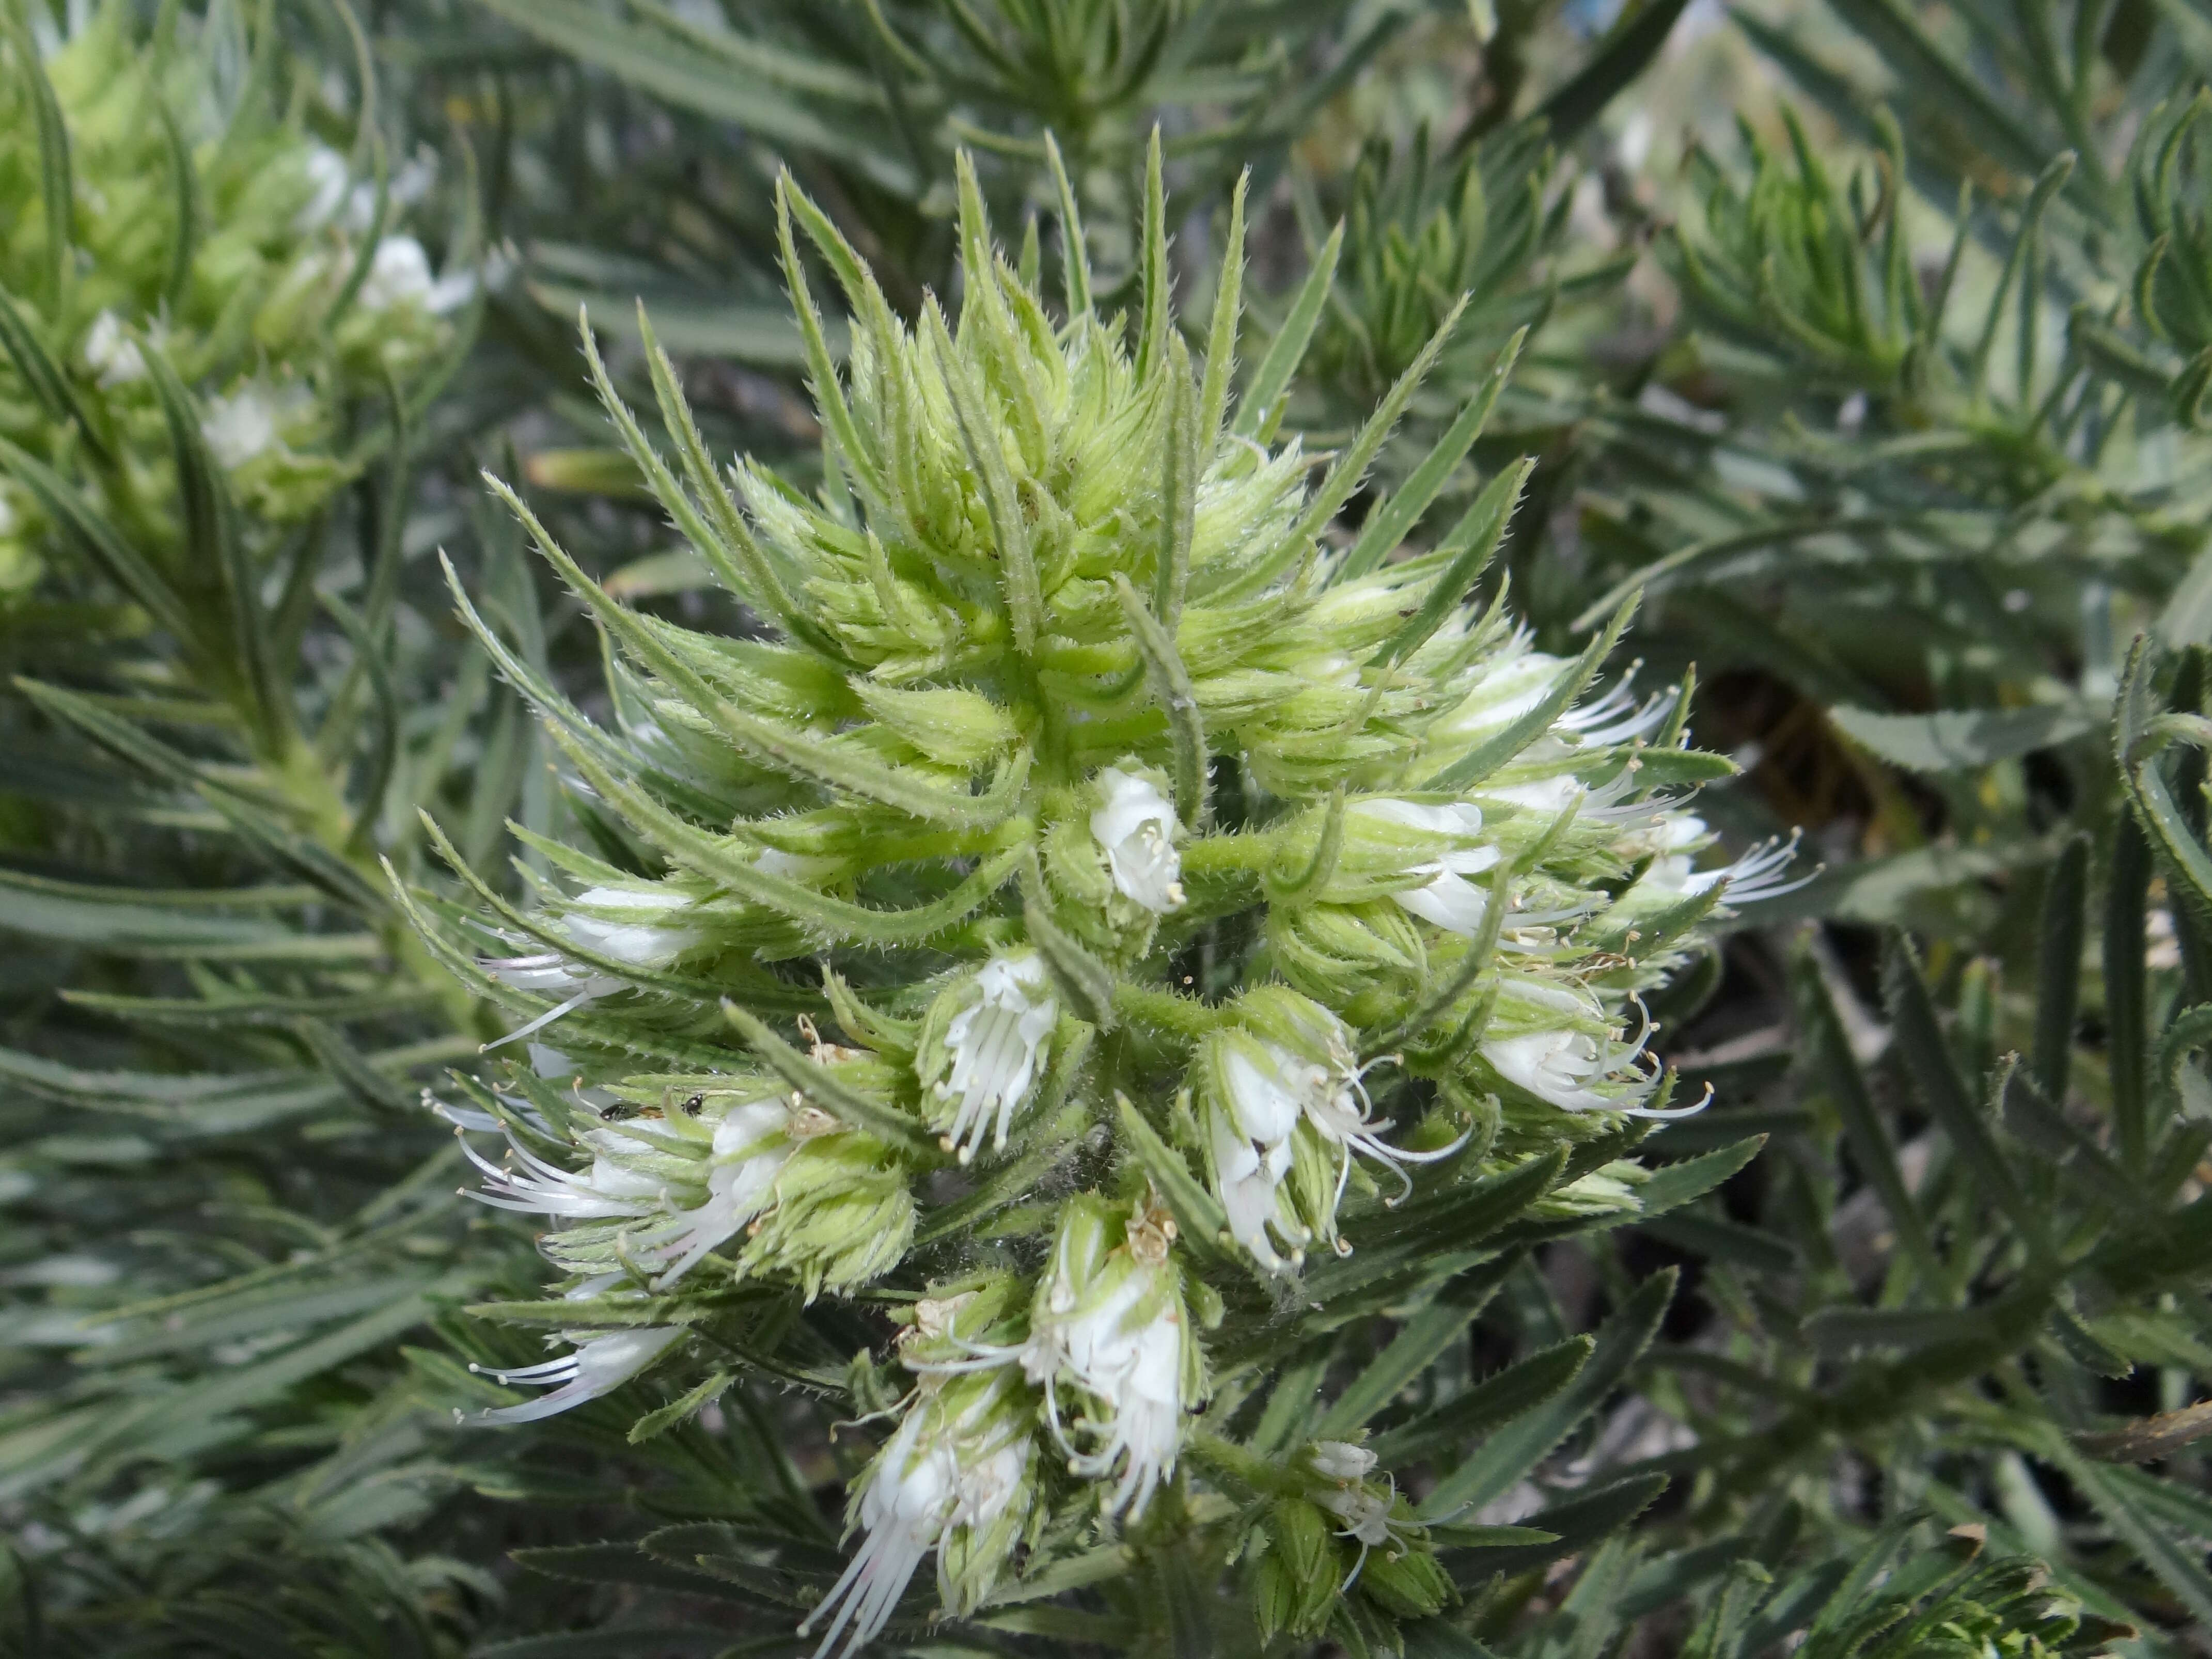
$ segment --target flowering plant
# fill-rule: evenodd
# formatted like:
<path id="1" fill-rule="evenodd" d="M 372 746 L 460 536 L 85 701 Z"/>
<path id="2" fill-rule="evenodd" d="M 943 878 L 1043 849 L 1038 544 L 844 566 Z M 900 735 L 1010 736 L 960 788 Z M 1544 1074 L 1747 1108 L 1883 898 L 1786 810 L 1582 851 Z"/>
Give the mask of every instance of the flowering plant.
<path id="1" fill-rule="evenodd" d="M 516 1015 L 532 1057 L 452 1114 L 510 1143 L 504 1168 L 477 1154 L 488 1203 L 544 1212 L 571 1358 L 510 1375 L 582 1401 L 650 1369 L 681 1378 L 774 1305 L 832 1295 L 895 1318 L 893 1433 L 854 1485 L 854 1561 L 809 1615 L 827 1650 L 873 1638 L 932 1549 L 942 1607 L 959 1614 L 1106 1531 L 1200 1526 L 1248 1503 L 1263 1625 L 1385 1632 L 1450 1594 L 1424 1520 L 1366 1483 L 1376 1454 L 1337 1442 L 1276 1471 L 1242 1410 L 1284 1348 L 1358 1285 L 1434 1283 L 1433 1229 L 1463 1232 L 1446 1275 L 1499 1259 L 1485 1236 L 1603 1165 L 1679 1108 L 1649 1058 L 1642 994 L 1669 976 L 1717 905 L 1777 890 L 1776 854 L 1694 873 L 1704 830 L 1680 803 L 1725 765 L 1686 747 L 1679 691 L 1591 690 L 1628 613 L 1574 661 L 1537 652 L 1503 603 L 1462 605 L 1509 523 L 1526 466 L 1493 477 L 1431 546 L 1405 545 L 1477 437 L 1512 359 L 1352 538 L 1331 529 L 1455 322 L 1449 318 L 1351 446 L 1321 472 L 1275 427 L 1303 338 L 1280 337 L 1236 395 L 1241 192 L 1219 295 L 1196 358 L 1170 313 L 1164 197 L 1155 148 L 1133 324 L 1102 316 L 1073 192 L 1062 190 L 1060 314 L 996 252 L 972 173 L 962 170 L 963 305 L 902 325 L 854 249 L 787 179 L 779 192 L 783 252 L 825 431 L 823 487 L 811 496 L 747 460 L 720 475 L 641 319 L 671 459 L 647 437 L 585 337 L 601 398 L 633 458 L 690 544 L 770 631 L 722 639 L 629 612 L 586 576 L 514 495 L 495 483 L 614 643 L 615 724 L 590 720 L 459 600 L 485 647 L 538 706 L 584 798 L 635 855 L 628 868 L 556 843 L 537 908 L 416 913 L 459 974 Z M 854 313 L 849 363 L 836 368 L 801 250 L 811 242 Z M 1599 1223 L 1639 1208 L 1618 1178 L 1565 1212 Z M 485 1418 L 539 1416 L 544 1398 Z"/>
<path id="2" fill-rule="evenodd" d="M 197 19 L 172 8 L 147 38 L 124 5 L 93 9 L 64 36 L 39 9 L 11 9 L 0 49 L 0 198 L 11 230 L 0 256 L 0 441 L 9 445 L 9 479 L 0 485 L 0 600 L 33 586 L 56 537 L 76 532 L 95 513 L 141 551 L 173 548 L 190 535 L 203 474 L 255 521 L 282 525 L 307 518 L 361 468 L 345 416 L 358 399 L 410 394 L 457 337 L 453 315 L 476 291 L 471 272 L 434 277 L 422 243 L 398 228 L 399 212 L 429 184 L 425 163 L 388 175 L 380 154 L 371 167 L 368 127 L 349 159 L 278 106 L 238 9 L 219 6 Z"/>

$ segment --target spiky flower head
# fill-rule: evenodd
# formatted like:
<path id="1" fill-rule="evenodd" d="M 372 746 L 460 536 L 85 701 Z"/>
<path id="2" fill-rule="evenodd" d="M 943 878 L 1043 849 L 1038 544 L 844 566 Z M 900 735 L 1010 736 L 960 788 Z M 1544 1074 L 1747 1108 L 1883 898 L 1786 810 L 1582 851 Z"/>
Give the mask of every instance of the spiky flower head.
<path id="1" fill-rule="evenodd" d="M 434 275 L 422 244 L 401 228 L 405 205 L 429 183 L 424 163 L 382 177 L 362 145 L 350 161 L 271 100 L 267 75 L 248 66 L 273 46 L 251 37 L 245 8 L 216 6 L 199 17 L 171 7 L 146 37 L 130 6 L 70 8 L 74 33 L 58 33 L 45 8 L 14 8 L 0 36 L 0 207 L 9 229 L 0 255 L 6 352 L 0 354 L 0 431 L 9 480 L 0 486 L 0 589 L 35 580 L 45 546 L 78 491 L 143 550 L 177 541 L 196 445 L 252 515 L 280 522 L 307 517 L 356 469 L 340 450 L 340 414 L 354 399 L 406 390 L 456 337 L 453 314 L 475 291 L 474 274 Z"/>
<path id="2" fill-rule="evenodd" d="M 625 610 L 586 577 L 510 490 L 506 497 L 617 645 L 612 725 L 590 720 L 459 602 L 501 669 L 539 706 L 587 812 L 632 849 L 630 868 L 537 841 L 555 871 L 528 911 L 477 884 L 489 914 L 415 912 L 458 973 L 568 1056 L 554 1079 L 526 1064 L 479 1103 L 518 1155 L 488 1195 L 575 1218 L 545 1242 L 572 1286 L 617 1271 L 672 1325 L 709 1334 L 766 1299 L 853 1292 L 908 1313 L 884 1357 L 911 1380 L 889 1443 L 856 1487 L 860 1555 L 818 1614 L 829 1643 L 866 1639 L 933 1549 L 949 1607 L 972 1607 L 1022 1538 L 1048 1555 L 1098 1525 L 1197 1525 L 1188 1490 L 1234 1452 L 1188 1435 L 1218 1328 L 1246 1379 L 1346 1286 L 1417 1269 L 1410 1239 L 1460 1213 L 1456 1188 L 1535 1168 L 1563 1142 L 1630 1139 L 1630 1114 L 1663 1109 L 1639 1006 L 1729 881 L 1674 880 L 1680 901 L 1620 908 L 1659 858 L 1693 845 L 1679 799 L 1723 766 L 1685 747 L 1680 697 L 1590 691 L 1627 616 L 1571 659 L 1539 653 L 1503 606 L 1462 604 L 1510 518 L 1526 465 L 1490 480 L 1428 545 L 1408 544 L 1480 431 L 1482 402 L 1352 533 L 1337 525 L 1414 390 L 1410 377 L 1321 473 L 1274 430 L 1302 339 L 1279 340 L 1235 397 L 1243 198 L 1232 208 L 1217 304 L 1197 356 L 1170 315 L 1164 203 L 1155 150 L 1131 319 L 1101 317 L 1072 190 L 1062 195 L 1063 291 L 1059 313 L 994 251 L 975 179 L 962 167 L 963 304 L 902 319 L 832 222 L 787 183 L 779 197 L 785 258 L 826 438 L 818 490 L 710 457 L 647 322 L 642 365 L 669 432 L 667 453 L 647 438 L 586 336 L 592 369 L 617 428 L 678 527 L 763 628 L 758 637 L 716 638 Z M 1302 1462 L 1283 1501 L 1317 1544 L 1284 1554 L 1339 1585 L 1358 1553 L 1392 1563 L 1361 1607 L 1407 1613 L 1437 1601 L 1388 1479 L 1331 1480 Z M 835 276 L 854 317 L 846 367 L 833 363 L 801 237 Z"/>

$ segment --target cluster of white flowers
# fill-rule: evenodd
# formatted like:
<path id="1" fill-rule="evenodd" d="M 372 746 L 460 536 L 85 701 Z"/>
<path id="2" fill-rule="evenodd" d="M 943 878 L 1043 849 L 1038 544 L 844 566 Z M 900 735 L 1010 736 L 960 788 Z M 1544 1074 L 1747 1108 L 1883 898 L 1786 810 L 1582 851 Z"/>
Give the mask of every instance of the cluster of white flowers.
<path id="1" fill-rule="evenodd" d="M 1070 1475 L 1109 1535 L 1189 1474 L 1189 1423 L 1208 1389 L 1201 1340 L 1237 1305 L 1201 1271 L 1230 1252 L 1284 1278 L 1364 1237 L 1360 1205 L 1407 1200 L 1418 1167 L 1461 1158 L 1453 1182 L 1583 1133 L 1559 1114 L 1670 1115 L 1643 999 L 1678 968 L 1712 908 L 1787 891 L 1788 845 L 1700 870 L 1711 836 L 1683 802 L 1725 764 L 1686 749 L 1678 690 L 1584 690 L 1614 634 L 1576 662 L 1540 653 L 1501 605 L 1464 607 L 1476 548 L 1395 550 L 1319 533 L 1362 486 L 1353 460 L 1313 484 L 1306 457 L 1228 425 L 1224 378 L 1195 369 L 1153 294 L 1137 349 L 1097 318 L 1056 325 L 1012 266 L 988 259 L 980 190 L 963 175 L 963 316 L 904 325 L 823 215 L 786 193 L 848 291 L 848 368 L 832 364 L 795 250 L 787 263 L 840 487 L 813 496 L 745 462 L 722 478 L 690 452 L 679 483 L 592 358 L 623 441 L 672 514 L 778 639 L 731 647 L 629 612 L 512 500 L 547 555 L 623 651 L 618 731 L 589 738 L 565 704 L 546 711 L 579 779 L 671 872 L 652 882 L 568 858 L 581 889 L 517 926 L 478 983 L 518 1012 L 511 1042 L 603 998 L 571 1024 L 609 1103 L 586 1121 L 523 1079 L 559 1131 L 539 1137 L 512 1103 L 513 1157 L 486 1172 L 486 1201 L 559 1217 L 544 1251 L 574 1282 L 678 1301 L 708 1328 L 724 1311 L 700 1286 L 724 1269 L 814 1295 L 869 1283 L 906 1260 L 920 1193 L 933 1212 L 927 1252 L 875 1294 L 908 1322 L 895 1357 L 913 1386 L 851 1503 L 857 1552 L 812 1619 L 824 1655 L 873 1640 L 932 1551 L 945 1610 L 972 1611 L 1023 1537 L 1064 1538 Z M 1265 1495 L 1297 1532 L 1251 1547 L 1322 1594 L 1293 1598 L 1299 1634 L 1321 1634 L 1329 1593 L 1361 1579 L 1363 1603 L 1434 1612 L 1453 1588 L 1402 1498 L 1362 1446 L 1331 1441 L 1279 1459 Z M 731 1077 L 683 1079 L 704 1107 L 659 1106 L 632 1058 L 733 1029 Z M 574 1399 L 651 1345 L 598 1334 L 535 1374 Z M 438 284 L 419 249 L 378 249 L 364 303 L 431 305 Z M 1578 1214 L 1634 1209 L 1634 1170 L 1589 1172 L 1555 1198 Z M 1352 1275 L 1324 1265 L 1278 1304 L 1286 1322 Z M 1225 1233 L 1181 1251 L 1159 1194 Z M 823 1002 L 798 1016 L 812 989 L 787 967 L 813 957 Z M 823 1044 L 811 1019 L 826 1010 L 854 1048 Z"/>

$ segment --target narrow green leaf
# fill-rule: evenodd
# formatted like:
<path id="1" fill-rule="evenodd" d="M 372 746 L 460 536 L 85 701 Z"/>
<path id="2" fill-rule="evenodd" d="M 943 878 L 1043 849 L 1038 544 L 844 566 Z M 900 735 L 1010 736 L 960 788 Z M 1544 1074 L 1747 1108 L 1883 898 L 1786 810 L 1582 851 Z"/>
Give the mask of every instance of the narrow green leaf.
<path id="1" fill-rule="evenodd" d="M 1494 1374 L 1427 1413 L 1375 1437 L 1368 1444 L 1384 1464 L 1397 1466 L 1433 1457 L 1544 1404 L 1565 1389 L 1581 1370 L 1595 1345 L 1593 1336 L 1578 1335 L 1540 1350 Z"/>
<path id="2" fill-rule="evenodd" d="M 57 313 L 61 311 L 73 267 L 75 243 L 74 189 L 70 139 L 64 117 L 29 23 L 27 9 L 12 5 L 7 9 L 16 66 L 28 89 L 38 141 L 40 200 L 44 218 L 46 288 Z"/>
<path id="3" fill-rule="evenodd" d="M 1638 10 L 1623 13 L 1593 55 L 1571 78 L 1540 105 L 1529 119 L 1541 125 L 1553 143 L 1565 149 L 1591 124 L 1611 101 L 1640 76 L 1657 56 L 1689 0 L 1647 0 Z"/>
<path id="4" fill-rule="evenodd" d="M 1867 1078 L 1853 1050 L 1818 966 L 1809 958 L 1801 958 L 1796 973 L 1797 1000 L 1809 1032 L 1813 1064 L 1842 1121 L 1844 1135 L 1859 1173 L 1879 1196 L 1905 1248 L 1929 1281 L 1939 1281 L 1942 1272 L 1924 1219 L 1904 1179 L 1895 1146 L 1875 1106 Z"/>
<path id="5" fill-rule="evenodd" d="M 654 1438 L 689 1419 L 726 1391 L 736 1380 L 734 1372 L 726 1370 L 714 1372 L 678 1399 L 646 1414 L 632 1425 L 626 1437 L 629 1444 L 636 1444 Z"/>
<path id="6" fill-rule="evenodd" d="M 1634 1476 L 1550 1505 L 1528 1518 L 1523 1524 L 1552 1535 L 1552 1542 L 1474 1553 L 1451 1561 L 1455 1580 L 1469 1591 L 1493 1579 L 1529 1571 L 1564 1556 L 1586 1549 L 1630 1524 L 1664 1492 L 1669 1482 L 1664 1474 L 1652 1474 Z"/>
<path id="7" fill-rule="evenodd" d="M 1590 1357 L 1566 1389 L 1547 1403 L 1518 1418 L 1492 1436 L 1475 1454 L 1445 1475 L 1419 1510 L 1425 1519 L 1440 1520 L 1480 1505 L 1510 1489 L 1529 1473 L 1619 1386 L 1650 1343 L 1672 1299 L 1679 1274 L 1670 1267 L 1650 1277 L 1600 1328 Z M 1540 1516 L 1535 1519 L 1551 1531 L 1563 1529 Z"/>
<path id="8" fill-rule="evenodd" d="M 1373 508 L 1342 563 L 1338 580 L 1350 581 L 1375 569 L 1410 533 L 1481 434 L 1511 374 L 1528 331 L 1518 330 L 1504 346 L 1486 381 L 1398 489 Z M 1509 474 L 1492 481 L 1469 514 L 1471 517 Z M 1531 461 L 1523 463 L 1520 476 L 1524 478 Z M 1499 528 L 1502 533 L 1504 514 L 1499 514 Z"/>
<path id="9" fill-rule="evenodd" d="M 1344 227 L 1340 222 L 1328 237 L 1240 402 L 1232 430 L 1237 436 L 1264 441 L 1279 419 L 1281 401 L 1304 357 L 1331 289 L 1343 244 Z"/>
<path id="10" fill-rule="evenodd" d="M 796 1090 L 848 1125 L 866 1131 L 890 1145 L 937 1162 L 936 1147 L 921 1125 L 896 1109 L 848 1087 L 830 1071 L 799 1052 L 755 1016 L 726 999 L 721 1007 L 725 1018 L 738 1032 L 750 1049 Z"/>
<path id="11" fill-rule="evenodd" d="M 176 468 L 185 532 L 184 553 L 189 569 L 214 578 L 223 619 L 224 667 L 238 675 L 248 718 L 270 735 L 280 732 L 291 724 L 291 707 L 270 654 L 270 631 L 258 600 L 259 583 L 242 541 L 226 477 L 207 446 L 198 410 L 166 355 L 148 340 L 142 343 L 142 354 L 162 408 Z"/>
<path id="12" fill-rule="evenodd" d="M 56 423 L 74 426 L 94 456 L 106 462 L 112 454 L 100 428 L 93 423 L 68 374 L 50 353 L 13 295 L 0 288 L 0 343 L 30 391 Z"/>
<path id="13" fill-rule="evenodd" d="M 1990 1199 L 2000 1206 L 2035 1253 L 2048 1259 L 2051 1249 L 2045 1214 L 2033 1204 L 1992 1133 L 1989 1118 L 1969 1098 L 1942 1035 L 1933 1003 L 1910 945 L 1902 934 L 1893 932 L 1886 944 L 1882 966 L 1883 988 L 1897 1048 L 1913 1086 Z M 2009 1058 L 1999 1066 L 1992 1100 L 1999 1100 L 2016 1060 Z"/>
<path id="14" fill-rule="evenodd" d="M 2045 1097 L 2054 1103 L 2065 1100 L 2075 1037 L 2085 930 L 2089 842 L 2087 834 L 2078 834 L 2070 839 L 2051 872 L 2045 892 L 2038 951 L 2036 1021 L 2033 1033 L 2032 1072 Z"/>
<path id="15" fill-rule="evenodd" d="M 1210 813 L 1208 748 L 1194 690 L 1171 635 L 1147 611 L 1125 574 L 1116 573 L 1115 580 L 1119 601 L 1128 621 L 1155 698 L 1166 714 L 1173 747 L 1177 811 L 1186 829 L 1201 828 Z"/>
<path id="16" fill-rule="evenodd" d="M 1179 625 L 1189 575 L 1199 477 L 1202 452 L 1191 363 L 1178 334 L 1169 340 L 1166 372 L 1169 381 L 1169 416 L 1163 436 L 1161 542 L 1156 557 L 1152 611 L 1165 635 L 1172 640 Z"/>
<path id="17" fill-rule="evenodd" d="M 1241 316 L 1242 283 L 1244 272 L 1246 198 L 1252 175 L 1249 167 L 1240 173 L 1232 194 L 1228 229 L 1217 285 L 1213 313 L 1208 335 L 1206 367 L 1194 433 L 1194 449 L 1199 455 L 1212 454 L 1220 436 L 1234 376 L 1236 348 Z"/>
<path id="18" fill-rule="evenodd" d="M 1887 715 L 1843 706 L 1830 710 L 1830 718 L 1844 733 L 1885 761 L 1910 770 L 1940 773 L 1978 768 L 2070 741 L 2094 729 L 2100 718 L 2095 711 L 2078 704 L 2045 704 L 2021 708 L 1947 711 L 1919 715 Z"/>
<path id="19" fill-rule="evenodd" d="M 1093 306 L 1091 274 L 1086 240 L 1077 198 L 1054 134 L 1048 130 L 1043 134 L 1047 157 L 1059 200 L 1065 303 L 1070 325 L 1092 315 Z"/>
<path id="20" fill-rule="evenodd" d="M 1319 535 L 1364 483 L 1369 468 L 1395 429 L 1416 391 L 1425 380 L 1466 309 L 1468 296 L 1461 296 L 1361 428 L 1351 446 L 1331 464 L 1287 542 L 1297 547 Z M 1476 423 L 1487 416 L 1488 410 L 1478 399 Z M 1384 550 L 1378 543 L 1373 556 L 1378 559 Z"/>
<path id="21" fill-rule="evenodd" d="M 1462 1286 L 1450 1285 L 1426 1307 L 1408 1319 L 1393 1340 L 1332 1402 L 1313 1431 L 1315 1439 L 1348 1440 L 1417 1379 L 1449 1349 L 1459 1342 L 1468 1325 L 1480 1315 L 1495 1293 L 1495 1285 L 1480 1286 L 1472 1294 L 1461 1294 Z"/>
<path id="22" fill-rule="evenodd" d="M 1404 662 L 1428 641 L 1465 598 L 1496 553 L 1536 464 L 1534 457 L 1524 457 L 1492 479 L 1434 551 L 1436 556 L 1449 560 L 1443 573 L 1435 580 L 1419 608 L 1381 648 L 1373 661 L 1386 667 Z"/>

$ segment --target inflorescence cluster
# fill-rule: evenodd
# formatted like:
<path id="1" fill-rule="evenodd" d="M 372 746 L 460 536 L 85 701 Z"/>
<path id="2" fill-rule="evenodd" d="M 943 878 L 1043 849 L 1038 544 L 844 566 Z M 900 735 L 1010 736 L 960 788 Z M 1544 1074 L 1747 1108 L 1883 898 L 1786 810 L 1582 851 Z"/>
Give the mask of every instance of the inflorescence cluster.
<path id="1" fill-rule="evenodd" d="M 592 353 L 601 397 L 678 529 L 763 625 L 760 637 L 714 636 L 618 607 L 507 496 L 613 641 L 613 722 L 593 722 L 461 606 L 560 746 L 595 850 L 546 842 L 536 908 L 416 910 L 458 972 L 520 1016 L 508 1081 L 444 1109 L 469 1132 L 505 1137 L 503 1159 L 473 1148 L 485 1203 L 543 1216 L 569 1352 L 500 1379 L 553 1390 L 482 1416 L 520 1422 L 596 1398 L 648 1369 L 711 1370 L 699 1333 L 775 1297 L 848 1298 L 896 1322 L 895 1425 L 853 1492 L 851 1567 L 812 1616 L 825 1650 L 871 1638 L 933 1550 L 943 1607 L 972 1611 L 1020 1550 L 1048 1554 L 1081 1526 L 1132 1525 L 1191 1471 L 1194 1416 L 1223 1382 L 1208 1346 L 1228 1304 L 1303 1318 L 1316 1263 L 1351 1254 L 1357 1218 L 1673 1107 L 1640 998 L 1680 969 L 1715 907 L 1778 891 L 1788 848 L 1700 869 L 1711 837 L 1684 799 L 1726 765 L 1686 746 L 1683 692 L 1595 685 L 1626 614 L 1573 660 L 1539 652 L 1504 602 L 1462 603 L 1509 523 L 1528 465 L 1492 478 L 1430 546 L 1406 544 L 1480 431 L 1485 400 L 1349 535 L 1337 526 L 1453 319 L 1344 453 L 1321 459 L 1274 434 L 1303 340 L 1294 321 L 1235 394 L 1243 196 L 1210 326 L 1194 350 L 1173 319 L 1157 150 L 1133 319 L 1099 314 L 1073 195 L 1062 190 L 1063 304 L 995 252 L 973 176 L 963 169 L 961 305 L 902 320 L 831 222 L 787 182 L 780 196 L 784 254 L 826 437 L 822 486 L 805 492 L 747 460 L 718 470 L 646 329 L 666 449 L 649 440 Z M 1269 1619 L 1324 1619 L 1348 1567 L 1378 1607 L 1413 1617 L 1448 1595 L 1406 1502 L 1356 1443 L 1299 1449 L 1279 1476 L 1274 1559 L 1331 1562 L 1321 1599 L 1284 1589 Z M 853 317 L 848 361 L 836 368 L 799 253 L 803 236 L 836 279 Z M 1619 1161 L 1553 1193 L 1555 1206 L 1632 1203 L 1639 1167 Z"/>

